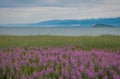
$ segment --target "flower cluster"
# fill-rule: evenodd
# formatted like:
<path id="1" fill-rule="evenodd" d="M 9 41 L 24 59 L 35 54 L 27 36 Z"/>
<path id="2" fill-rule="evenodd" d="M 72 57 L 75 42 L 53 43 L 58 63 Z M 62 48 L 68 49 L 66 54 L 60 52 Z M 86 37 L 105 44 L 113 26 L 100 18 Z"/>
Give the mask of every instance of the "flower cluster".
<path id="1" fill-rule="evenodd" d="M 5 51 L 1 50 L 0 53 L 0 76 L 9 78 L 10 79 L 120 79 L 120 53 L 118 52 L 110 52 L 103 50 L 96 50 L 94 49 L 90 51 L 82 50 L 74 50 L 75 48 L 74 49 L 68 46 L 69 47 L 63 48 L 59 48 L 61 47 L 55 48 L 48 48 L 50 47 L 44 48 L 33 48 L 27 49 L 19 48 L 15 48 L 10 51 Z"/>

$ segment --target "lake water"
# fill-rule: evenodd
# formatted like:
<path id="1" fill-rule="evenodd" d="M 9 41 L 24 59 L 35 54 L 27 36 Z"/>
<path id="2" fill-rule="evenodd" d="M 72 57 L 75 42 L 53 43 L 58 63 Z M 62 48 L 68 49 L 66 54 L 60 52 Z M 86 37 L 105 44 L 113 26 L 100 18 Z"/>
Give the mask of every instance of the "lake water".
<path id="1" fill-rule="evenodd" d="M 21 36 L 28 35 L 52 35 L 67 36 L 96 36 L 108 34 L 115 35 L 120 35 L 120 28 L 86 28 L 74 27 L 68 28 L 60 27 L 62 28 L 52 27 L 44 27 L 46 28 L 38 27 L 0 27 L 0 35 L 21 35 L 19 36 L 23 35 Z"/>

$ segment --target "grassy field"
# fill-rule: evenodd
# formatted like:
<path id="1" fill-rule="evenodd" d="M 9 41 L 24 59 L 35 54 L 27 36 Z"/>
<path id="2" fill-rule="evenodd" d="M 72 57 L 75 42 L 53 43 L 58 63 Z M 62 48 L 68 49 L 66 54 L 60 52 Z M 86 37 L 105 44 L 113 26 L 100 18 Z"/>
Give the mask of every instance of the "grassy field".
<path id="1" fill-rule="evenodd" d="M 69 45 L 73 45 L 77 47 L 79 47 L 83 49 L 87 49 L 87 50 L 95 48 L 95 49 L 99 49 L 114 50 L 119 50 L 120 48 L 120 36 L 104 35 L 100 36 L 82 36 L 78 37 L 64 36 L 0 36 L 0 48 L 7 48 L 22 47 L 40 47 L 47 46 L 54 47 L 58 46 L 56 47 L 61 47 Z"/>

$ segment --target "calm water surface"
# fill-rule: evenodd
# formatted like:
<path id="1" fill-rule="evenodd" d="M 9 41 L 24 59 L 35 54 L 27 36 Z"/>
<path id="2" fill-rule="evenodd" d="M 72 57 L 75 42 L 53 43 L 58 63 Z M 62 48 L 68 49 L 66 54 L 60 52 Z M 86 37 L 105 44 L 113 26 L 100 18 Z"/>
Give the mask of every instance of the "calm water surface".
<path id="1" fill-rule="evenodd" d="M 43 28 L 39 27 L 0 27 L 0 35 L 23 35 L 21 36 L 26 35 L 53 35 L 68 36 L 96 36 L 108 34 L 115 35 L 120 35 L 120 28 L 81 28 L 77 27 L 67 28 L 61 27 L 63 28 L 51 27 L 48 28 L 48 27 Z"/>

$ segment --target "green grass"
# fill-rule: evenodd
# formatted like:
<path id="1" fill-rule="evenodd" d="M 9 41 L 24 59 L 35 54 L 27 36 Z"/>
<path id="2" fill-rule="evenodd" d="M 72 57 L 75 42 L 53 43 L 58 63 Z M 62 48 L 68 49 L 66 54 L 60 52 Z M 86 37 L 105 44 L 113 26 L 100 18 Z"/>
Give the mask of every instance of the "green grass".
<path id="1" fill-rule="evenodd" d="M 78 37 L 66 36 L 7 36 L 1 35 L 0 38 L 0 48 L 4 48 L 19 47 L 32 47 L 30 46 L 37 47 L 49 46 L 53 47 L 60 46 L 62 47 L 68 45 L 74 45 L 78 47 L 80 47 L 84 49 L 89 49 L 87 50 L 95 48 L 98 49 L 114 50 L 119 50 L 120 48 L 120 36 L 105 35 L 99 36 L 82 36 Z"/>

